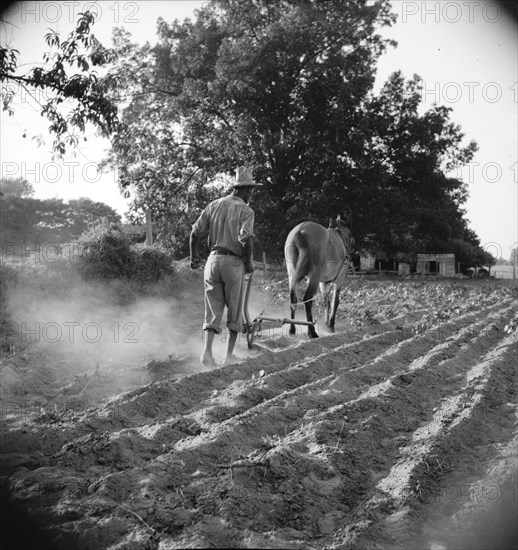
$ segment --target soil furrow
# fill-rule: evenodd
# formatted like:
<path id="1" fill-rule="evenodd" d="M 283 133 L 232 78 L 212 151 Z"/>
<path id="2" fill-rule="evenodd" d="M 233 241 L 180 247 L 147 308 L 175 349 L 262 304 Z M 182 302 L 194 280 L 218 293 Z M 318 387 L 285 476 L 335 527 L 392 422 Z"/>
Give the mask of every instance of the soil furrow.
<path id="1" fill-rule="evenodd" d="M 391 510 L 398 510 L 385 515 L 383 536 L 388 544 L 397 532 L 398 546 L 404 537 L 415 542 L 416 531 L 415 524 L 419 515 L 416 504 L 437 496 L 434 490 L 439 482 L 454 466 L 459 451 L 458 444 L 467 447 L 476 439 L 478 443 L 499 440 L 506 445 L 512 436 L 506 411 L 516 419 L 515 408 L 508 404 L 507 399 L 516 397 L 516 387 L 508 387 L 508 382 L 513 379 L 515 359 L 518 349 L 518 338 L 516 332 L 501 341 L 475 364 L 463 377 L 465 383 L 461 389 L 444 398 L 429 422 L 415 430 L 407 444 L 400 449 L 401 458 L 392 466 L 389 473 L 378 482 L 375 493 L 364 506 L 379 521 L 379 515 Z M 364 542 L 369 538 L 369 525 L 364 523 L 355 530 L 355 537 Z M 500 408 L 500 415 L 488 414 L 488 407 L 494 411 L 495 407 Z M 495 391 L 501 392 L 501 397 L 495 399 Z"/>
<path id="2" fill-rule="evenodd" d="M 376 441 L 379 439 L 372 436 L 374 435 L 367 432 L 370 430 L 379 431 L 380 427 L 374 420 L 378 413 L 387 415 L 390 412 L 388 407 L 385 407 L 384 404 L 379 402 L 379 395 L 373 400 L 373 392 L 366 392 L 365 396 L 356 402 L 353 407 L 349 406 L 348 409 L 349 414 L 354 418 L 355 412 L 362 420 L 358 421 L 362 426 L 362 436 L 359 442 L 351 447 L 348 443 L 346 449 L 343 449 L 343 445 L 338 445 L 340 438 L 339 433 L 335 446 L 327 445 L 324 451 L 321 450 L 324 442 L 318 440 L 318 429 L 315 434 L 316 441 L 312 443 L 307 441 L 303 442 L 297 439 L 295 433 L 285 438 L 279 438 L 279 443 L 282 439 L 283 444 L 282 449 L 285 449 L 287 443 L 288 448 L 297 449 L 292 451 L 291 461 L 288 458 L 288 465 L 281 460 L 271 451 L 264 456 L 258 455 L 253 455 L 249 458 L 252 463 L 260 457 L 259 463 L 265 463 L 268 459 L 268 472 L 279 475 L 279 471 L 283 472 L 283 468 L 290 468 L 289 464 L 295 462 L 304 463 L 302 455 L 307 454 L 308 447 L 311 453 L 311 448 L 313 445 L 313 454 L 324 453 L 329 463 L 329 457 L 331 457 L 331 464 L 335 463 L 334 466 L 335 471 L 339 471 L 343 474 L 354 467 L 358 470 L 359 464 L 354 462 L 354 448 L 358 449 L 358 455 L 361 455 L 364 450 L 369 447 L 368 441 Z M 407 416 L 402 423 L 402 433 L 407 434 L 411 429 L 408 425 L 409 423 L 413 425 L 422 422 L 418 415 L 413 414 Z M 361 497 L 362 493 L 368 489 L 363 491 L 357 488 L 365 484 L 366 480 L 361 480 L 356 477 L 348 483 L 344 483 L 350 488 L 356 484 L 357 497 Z M 302 522 L 310 521 L 310 515 L 303 516 L 294 518 L 295 520 L 300 519 L 300 521 L 286 520 L 286 513 L 284 513 L 284 521 L 294 528 Z M 326 460 L 322 460 L 319 467 L 314 462 L 320 462 L 313 457 L 313 469 L 317 468 L 320 472 L 327 471 Z M 333 526 L 341 515 L 337 511 L 341 508 L 334 501 Z M 335 457 L 339 456 L 342 457 L 344 454 L 349 460 L 341 467 L 337 469 L 336 463 L 340 461 Z M 377 464 L 371 464 L 371 469 L 369 473 L 365 475 L 366 479 L 379 476 L 380 472 L 373 472 L 373 468 L 375 468 Z M 330 434 L 329 418 L 326 425 L 322 426 L 322 419 L 320 419 L 319 424 L 325 434 Z M 385 433 L 384 444 L 388 446 L 388 441 L 391 435 L 397 437 L 397 430 L 396 433 Z M 421 361 L 420 365 L 415 365 L 408 371 L 414 371 L 419 368 L 424 368 L 425 363 Z M 451 368 L 451 358 L 449 365 L 447 361 L 442 361 L 443 367 L 445 371 Z M 331 412 L 335 417 L 338 410 L 341 409 L 342 417 L 345 407 L 338 407 Z M 342 441 L 347 440 L 347 435 L 352 431 L 349 429 L 342 433 Z M 469 346 L 464 346 L 466 355 L 473 355 Z M 238 448 L 242 450 L 241 442 L 241 438 L 236 438 Z M 311 494 L 313 504 L 319 500 L 315 494 Z M 324 497 L 325 501 L 329 499 L 329 494 L 320 495 L 320 501 Z M 479 337 L 487 343 L 487 335 L 483 334 Z M 347 509 L 355 504 L 349 501 L 346 505 Z M 320 517 L 326 517 L 326 513 L 321 510 Z M 399 415 L 401 411 L 399 408 L 393 414 Z M 366 406 L 368 400 L 372 401 L 371 406 Z M 366 407 L 369 413 L 366 419 L 365 417 Z M 400 392 L 401 388 L 396 387 L 396 393 Z M 307 468 L 300 467 L 302 471 L 307 471 Z M 289 477 L 292 479 L 297 478 L 293 474 Z M 303 486 L 305 493 L 309 487 Z M 498 341 L 498 335 L 496 335 L 495 341 Z M 333 478 L 327 472 L 327 477 Z M 274 465 L 280 461 L 281 465 Z M 270 488 L 272 492 L 276 492 L 273 488 Z M 227 462 L 232 464 L 232 459 Z M 258 469 L 260 469 L 260 464 L 257 464 Z M 345 490 L 341 486 L 340 491 Z M 324 525 L 324 532 L 327 528 Z M 397 398 L 393 394 L 392 398 Z M 299 494 L 300 498 L 304 495 Z M 438 346 L 440 349 L 444 346 Z M 430 411 L 432 410 L 432 406 L 430 406 Z M 307 451 L 303 452 L 305 447 Z M 378 460 L 374 462 L 383 462 Z M 344 484 L 336 482 L 340 485 Z M 305 430 L 306 435 L 308 430 Z M 334 485 L 331 482 L 331 487 Z M 361 405 L 359 403 L 363 401 Z M 336 435 L 336 429 L 334 433 Z M 292 441 L 290 442 L 290 436 Z M 344 520 L 343 516 L 341 519 Z"/>
<path id="3" fill-rule="evenodd" d="M 489 310 L 485 311 L 486 320 L 473 324 L 471 322 L 475 316 L 472 314 L 460 317 L 453 322 L 444 325 L 423 335 L 406 339 L 400 344 L 386 346 L 383 352 L 370 346 L 386 342 L 385 335 L 378 339 L 341 346 L 329 352 L 306 360 L 302 363 L 287 367 L 283 371 L 265 375 L 254 384 L 243 382 L 239 385 L 235 384 L 219 392 L 213 392 L 212 405 L 203 408 L 204 415 L 203 419 L 196 415 L 190 415 L 200 421 L 206 420 L 207 412 L 213 412 L 210 419 L 216 422 L 235 416 L 264 401 L 271 400 L 279 395 L 292 396 L 298 392 L 305 393 L 326 385 L 336 376 L 343 372 L 374 367 L 378 372 L 365 374 L 369 384 L 375 383 L 376 379 L 385 377 L 385 372 L 377 368 L 377 363 L 392 355 L 399 354 L 404 356 L 403 361 L 409 361 L 418 353 L 424 353 L 429 345 L 451 337 L 457 329 L 468 326 L 467 330 L 459 334 L 457 338 L 465 338 L 469 331 L 479 331 L 478 326 L 483 325 L 490 320 L 497 321 L 513 311 L 511 306 L 507 308 L 498 307 L 498 315 L 492 315 Z M 343 391 L 347 384 L 340 384 L 341 390 L 335 389 L 331 391 Z M 356 344 L 360 345 L 363 349 L 357 351 Z M 399 339 L 396 331 L 394 339 Z M 392 343 L 389 335 L 388 344 Z M 443 346 L 448 347 L 449 341 Z M 438 348 L 438 354 L 442 348 Z"/>
<path id="4" fill-rule="evenodd" d="M 390 439 L 397 443 L 426 419 L 420 404 L 409 399 L 400 429 L 383 433 L 384 422 L 389 424 L 392 416 L 401 416 L 401 408 L 387 406 L 390 400 L 403 401 L 401 394 L 412 382 L 420 386 L 429 384 L 431 379 L 401 379 L 402 375 L 429 368 L 436 380 L 451 370 L 452 357 L 444 359 L 441 354 L 446 348 L 444 342 L 432 348 L 429 361 L 424 361 L 417 356 L 408 368 L 408 357 L 403 363 L 407 368 L 393 376 L 389 384 L 381 384 L 377 390 L 369 389 L 351 403 L 333 406 L 309 421 L 316 427 L 306 429 L 306 440 L 301 440 L 295 433 L 285 436 L 265 431 L 261 422 L 256 418 L 253 424 L 234 419 L 221 425 L 229 425 L 231 433 L 213 435 L 205 449 L 198 439 L 207 439 L 206 435 L 185 439 L 177 445 L 174 453 L 160 457 L 159 462 L 165 463 L 176 472 L 174 484 L 181 487 L 194 506 L 199 504 L 200 490 L 210 493 L 216 490 L 226 490 L 229 494 L 229 510 L 235 510 L 230 504 L 251 491 L 255 494 L 260 490 L 256 485 L 263 469 L 263 484 L 274 494 L 281 494 L 271 514 L 295 530 L 315 513 L 324 520 L 313 526 L 314 536 L 324 536 L 341 521 L 349 518 L 349 510 L 359 506 L 372 482 L 380 476 L 386 461 L 378 459 L 360 464 L 355 460 L 355 449 L 358 455 L 378 442 L 380 433 L 384 435 L 381 442 L 387 455 Z M 491 338 L 498 343 L 498 331 L 491 326 L 481 332 L 472 325 L 462 328 L 447 345 L 460 344 L 467 335 L 472 338 L 461 346 L 455 355 L 463 354 L 472 359 L 477 338 L 487 346 Z M 285 511 L 287 494 L 296 500 L 309 490 L 312 497 L 312 507 L 299 514 Z M 289 434 L 289 422 L 297 423 L 298 410 L 290 410 L 290 396 L 285 396 L 286 404 L 282 414 L 266 415 L 271 423 L 276 419 L 283 423 Z M 228 480 L 212 473 L 215 463 L 223 473 L 252 468 L 251 473 L 233 473 L 232 488 L 227 488 Z M 354 497 L 346 501 L 345 507 L 338 506 L 333 498 L 331 508 L 326 502 L 338 492 L 341 500 L 354 487 Z M 293 472 L 296 463 L 302 471 L 312 470 L 317 478 L 308 480 Z M 349 426 L 337 434 L 339 415 L 342 424 L 345 412 Z M 299 480 L 300 488 L 287 490 L 287 477 L 294 483 Z M 323 433 L 336 438 L 334 446 L 322 439 Z M 350 480 L 342 477 L 354 467 L 358 472 Z M 237 477 L 247 476 L 247 485 L 237 484 Z M 314 433 L 315 441 L 308 440 L 307 433 Z M 235 524 L 235 528 L 247 530 L 246 525 Z M 375 362 L 381 369 L 386 358 Z M 461 378 L 458 372 L 450 376 L 457 381 Z M 395 456 L 398 447 L 393 445 L 390 453 Z M 426 405 L 432 413 L 434 400 Z M 182 464 L 190 464 L 190 470 L 182 469 Z M 415 387 L 414 394 L 418 397 L 420 388 Z M 442 366 L 439 373 L 434 371 L 438 364 Z M 345 449 L 340 441 L 348 441 Z M 335 423 L 335 430 L 331 429 L 330 423 Z M 256 445 L 250 446 L 250 441 L 257 441 Z M 192 448 L 192 455 L 185 455 Z M 257 444 L 262 437 L 262 446 Z M 281 451 L 277 450 L 282 441 Z M 249 488 L 251 478 L 253 487 Z"/>
<path id="5" fill-rule="evenodd" d="M 518 345 L 515 323 L 518 305 L 510 289 L 479 288 L 450 283 L 448 288 L 423 282 L 371 285 L 358 282 L 359 289 L 349 288 L 344 295 L 341 323 L 357 322 L 361 327 L 311 340 L 290 342 L 284 337 L 273 340 L 272 348 L 225 367 L 183 376 L 170 372 L 150 384 L 112 397 L 104 404 L 55 422 L 50 416 L 27 420 L 22 424 L 6 423 L 3 429 L 2 470 L 14 499 L 35 512 L 61 543 L 55 548 L 161 550 L 184 547 L 349 548 L 440 546 L 471 538 L 460 532 L 453 514 L 469 519 L 474 502 L 470 495 L 486 480 L 508 481 L 516 428 L 516 376 L 514 359 Z M 443 483 L 458 483 L 472 492 L 452 503 L 444 497 Z M 451 536 L 437 537 L 437 529 L 447 524 Z M 387 295 L 387 288 L 400 291 L 396 301 Z M 477 511 L 484 512 L 484 505 L 477 501 Z"/>

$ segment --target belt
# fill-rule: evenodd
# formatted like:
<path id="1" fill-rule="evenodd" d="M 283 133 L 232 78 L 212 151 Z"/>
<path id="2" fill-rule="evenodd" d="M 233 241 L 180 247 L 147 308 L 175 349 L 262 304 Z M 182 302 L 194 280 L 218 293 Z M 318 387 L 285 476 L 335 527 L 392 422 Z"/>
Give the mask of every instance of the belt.
<path id="1" fill-rule="evenodd" d="M 213 249 L 211 252 L 211 254 L 220 255 L 230 255 L 238 257 L 242 257 L 237 254 L 227 249 L 217 248 L 219 249 Z"/>

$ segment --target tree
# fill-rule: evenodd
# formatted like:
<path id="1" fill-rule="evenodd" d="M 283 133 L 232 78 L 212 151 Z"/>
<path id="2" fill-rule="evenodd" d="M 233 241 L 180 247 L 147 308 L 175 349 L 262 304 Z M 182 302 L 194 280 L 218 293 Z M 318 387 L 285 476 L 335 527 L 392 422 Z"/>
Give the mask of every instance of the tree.
<path id="1" fill-rule="evenodd" d="M 366 105 L 364 123 L 356 138 L 361 145 L 362 154 L 354 159 L 360 175 L 360 184 L 351 186 L 347 198 L 358 213 L 355 219 L 360 244 L 371 252 L 383 256 L 409 258 L 420 252 L 447 252 L 448 239 L 462 238 L 467 228 L 462 207 L 468 196 L 466 184 L 459 179 L 445 176 L 448 172 L 472 160 L 478 146 L 473 141 L 463 147 L 464 133 L 450 119 L 451 109 L 435 105 L 424 113 L 419 114 L 421 78 L 416 75 L 406 82 L 400 72 L 394 72 L 377 95 L 372 97 Z"/>
<path id="2" fill-rule="evenodd" d="M 22 197 L 26 197 L 34 195 L 34 190 L 31 184 L 26 180 L 22 178 L 10 178 L 6 179 L 0 180 L 0 190 L 1 196 L 10 197 L 8 196 Z"/>
<path id="3" fill-rule="evenodd" d="M 70 242 L 78 238 L 81 234 L 104 218 L 110 223 L 120 224 L 121 220 L 120 216 L 108 205 L 85 198 L 72 200 L 67 203 L 60 199 L 36 199 L 31 196 L 33 192 L 28 183 L 24 180 L 7 179 L 0 181 L 0 189 L 4 190 L 3 195 L 0 199 L 0 240 L 6 249 L 7 244 L 36 243 L 57 243 Z"/>
<path id="4" fill-rule="evenodd" d="M 88 198 L 83 197 L 78 199 L 68 201 L 64 206 L 65 220 L 61 230 L 64 239 L 68 241 L 75 240 L 82 234 L 91 227 L 99 223 L 100 220 L 106 219 L 107 224 L 114 224 L 119 225 L 121 222 L 121 217 L 113 208 L 101 202 L 94 201 Z"/>
<path id="5" fill-rule="evenodd" d="M 134 192 L 133 215 L 140 216 L 144 207 L 150 208 L 161 229 L 184 255 L 187 250 L 187 232 L 202 207 L 212 197 L 224 192 L 226 178 L 238 164 L 255 165 L 255 177 L 266 186 L 254 196 L 259 246 L 270 254 L 280 251 L 287 232 L 299 221 L 310 219 L 323 223 L 340 213 L 349 219 L 358 247 L 382 257 L 410 259 L 418 252 L 447 252 L 449 239 L 462 239 L 467 227 L 462 208 L 468 194 L 464 183 L 445 174 L 472 159 L 477 144 L 462 145 L 464 134 L 450 119 L 450 109 L 436 105 L 423 114 L 419 112 L 421 80 L 417 76 L 406 82 L 399 72 L 391 76 L 378 95 L 373 93 L 377 57 L 392 43 L 381 38 L 376 29 L 395 20 L 387 1 L 249 0 L 212 0 L 190 21 L 168 23 L 159 19 L 157 44 L 139 48 L 120 32 L 115 37 L 119 68 L 109 74 L 114 94 L 120 88 L 134 91 L 123 114 L 124 128 L 114 137 L 112 161 L 120 167 L 122 186 Z"/>
<path id="6" fill-rule="evenodd" d="M 106 83 L 93 68 L 100 68 L 113 60 L 109 50 L 103 47 L 91 32 L 91 27 L 94 23 L 94 16 L 91 12 L 80 13 L 75 29 L 71 32 L 66 40 L 61 40 L 58 32 L 50 30 L 45 37 L 46 42 L 51 50 L 43 55 L 44 63 L 25 73 L 20 70 L 18 59 L 20 52 L 6 44 L 0 44 L 0 81 L 2 85 L 2 96 L 3 108 L 9 115 L 13 115 L 13 100 L 16 90 L 21 87 L 28 91 L 36 89 L 46 89 L 51 95 L 42 105 L 41 112 L 50 122 L 49 132 L 54 135 L 53 150 L 59 156 L 64 154 L 67 146 L 75 147 L 79 141 L 76 131 L 83 132 L 87 123 L 93 123 L 102 134 L 107 136 L 116 131 L 118 124 L 117 105 L 108 99 Z M 65 100 L 69 108 L 65 110 Z"/>
<path id="7" fill-rule="evenodd" d="M 168 24 L 162 20 L 158 23 L 158 44 L 137 49 L 123 34 L 115 36 L 121 69 L 111 74 L 114 91 L 126 87 L 135 91 L 123 116 L 125 129 L 113 139 L 114 161 L 121 168 L 121 184 L 136 191 L 135 211 L 146 204 L 152 209 L 154 219 L 165 220 L 171 218 L 185 228 L 193 222 L 203 203 L 216 193 L 221 193 L 224 181 L 214 188 L 205 185 L 209 181 L 217 181 L 220 174 L 231 174 L 238 164 L 256 165 L 255 176 L 266 184 L 266 192 L 256 195 L 259 240 L 263 247 L 279 244 L 278 235 L 290 222 L 307 213 L 312 194 L 334 175 L 338 154 L 349 142 L 349 128 L 358 124 L 360 118 L 359 105 L 373 84 L 376 58 L 387 45 L 374 30 L 376 25 L 390 24 L 393 18 L 384 0 L 371 4 L 363 0 L 340 2 L 248 0 L 244 1 L 212 1 L 198 12 L 196 20 Z"/>
<path id="8" fill-rule="evenodd" d="M 29 197 L 13 196 L 0 197 L 0 240 L 3 246 L 2 252 L 7 252 L 8 245 L 17 243 L 18 244 L 34 241 L 35 233 L 35 229 L 40 219 L 38 208 L 40 201 Z"/>

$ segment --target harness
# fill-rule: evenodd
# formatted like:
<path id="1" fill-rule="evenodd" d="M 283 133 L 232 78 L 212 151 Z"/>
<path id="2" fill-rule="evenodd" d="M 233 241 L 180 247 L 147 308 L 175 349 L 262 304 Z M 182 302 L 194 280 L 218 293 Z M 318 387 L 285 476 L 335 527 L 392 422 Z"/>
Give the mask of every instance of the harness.
<path id="1" fill-rule="evenodd" d="M 335 283 L 341 273 L 343 268 L 346 263 L 350 262 L 350 258 L 349 249 L 350 247 L 346 241 L 346 239 L 343 234 L 342 231 L 335 228 L 329 228 L 334 230 L 338 234 L 342 240 L 344 245 L 345 251 L 344 257 L 340 266 L 338 269 L 337 274 L 334 279 L 326 282 L 331 283 Z M 349 244 L 350 246 L 350 239 Z"/>

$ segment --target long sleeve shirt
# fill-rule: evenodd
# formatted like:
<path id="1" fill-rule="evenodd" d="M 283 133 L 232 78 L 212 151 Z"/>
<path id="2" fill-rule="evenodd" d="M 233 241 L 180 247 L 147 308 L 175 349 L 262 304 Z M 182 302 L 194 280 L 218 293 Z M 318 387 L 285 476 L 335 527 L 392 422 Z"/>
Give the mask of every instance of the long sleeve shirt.
<path id="1" fill-rule="evenodd" d="M 254 220 L 255 216 L 253 210 L 246 204 L 242 198 L 234 195 L 229 195 L 211 202 L 203 211 L 195 223 L 192 228 L 196 235 L 208 233 L 208 242 L 210 248 L 224 248 L 231 251 L 238 256 L 243 256 L 243 247 L 247 239 L 254 236 Z"/>

